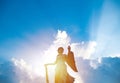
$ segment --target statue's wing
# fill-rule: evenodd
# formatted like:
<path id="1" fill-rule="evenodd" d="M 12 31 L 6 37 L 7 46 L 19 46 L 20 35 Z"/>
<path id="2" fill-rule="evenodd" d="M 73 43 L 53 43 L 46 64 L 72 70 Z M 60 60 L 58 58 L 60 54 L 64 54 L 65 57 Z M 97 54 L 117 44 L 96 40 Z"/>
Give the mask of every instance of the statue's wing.
<path id="1" fill-rule="evenodd" d="M 74 56 L 73 52 L 69 52 L 71 53 L 68 53 L 67 62 L 68 65 L 76 72 L 78 72 L 75 62 Z"/>

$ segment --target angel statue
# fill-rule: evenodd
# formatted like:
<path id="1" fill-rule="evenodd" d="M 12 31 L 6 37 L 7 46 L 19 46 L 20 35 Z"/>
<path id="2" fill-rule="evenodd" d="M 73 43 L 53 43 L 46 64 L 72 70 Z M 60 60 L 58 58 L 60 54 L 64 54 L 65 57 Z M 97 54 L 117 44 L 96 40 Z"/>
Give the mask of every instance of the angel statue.
<path id="1" fill-rule="evenodd" d="M 64 50 L 63 47 L 59 47 L 57 51 L 58 51 L 58 56 L 57 54 L 56 61 L 53 63 L 51 63 L 45 64 L 45 68 L 47 68 L 48 65 L 56 65 L 55 72 L 55 83 L 73 83 L 74 81 L 74 77 L 70 76 L 67 71 L 67 67 L 66 62 L 76 73 L 77 71 L 77 69 L 75 65 L 74 55 L 72 51 L 71 53 L 70 46 L 68 46 L 68 55 L 64 54 L 63 55 Z M 49 83 L 48 77 L 47 74 L 47 69 L 46 71 L 46 82 Z"/>

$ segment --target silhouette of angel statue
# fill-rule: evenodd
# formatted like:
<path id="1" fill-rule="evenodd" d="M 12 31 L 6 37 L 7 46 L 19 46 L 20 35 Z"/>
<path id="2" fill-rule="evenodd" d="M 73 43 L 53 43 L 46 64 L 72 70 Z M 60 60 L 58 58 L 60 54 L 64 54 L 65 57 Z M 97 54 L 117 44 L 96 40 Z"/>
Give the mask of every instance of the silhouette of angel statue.
<path id="1" fill-rule="evenodd" d="M 74 62 L 74 57 L 73 59 L 74 56 L 70 53 L 72 53 L 69 48 L 68 52 L 68 56 L 65 54 L 63 54 L 64 50 L 63 47 L 59 47 L 58 50 L 58 54 L 55 62 L 53 63 L 51 63 L 45 64 L 46 72 L 46 82 L 49 83 L 47 72 L 47 66 L 50 65 L 56 65 L 55 72 L 55 83 L 73 83 L 74 81 L 74 77 L 70 76 L 67 71 L 67 65 L 64 63 L 68 63 L 68 64 L 73 70 L 77 72 L 77 69 L 73 67 L 76 67 L 75 64 L 71 63 Z M 72 56 L 72 60 L 71 58 Z"/>

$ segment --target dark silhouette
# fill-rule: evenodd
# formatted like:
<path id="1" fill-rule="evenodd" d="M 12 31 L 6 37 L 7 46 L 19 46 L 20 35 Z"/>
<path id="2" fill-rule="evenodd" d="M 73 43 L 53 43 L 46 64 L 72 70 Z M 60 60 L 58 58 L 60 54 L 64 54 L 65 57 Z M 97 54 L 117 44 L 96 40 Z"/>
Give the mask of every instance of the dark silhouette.
<path id="1" fill-rule="evenodd" d="M 70 63 L 74 61 L 68 62 L 71 60 L 67 60 L 71 58 L 71 54 L 70 56 L 68 55 L 67 57 L 64 53 L 63 55 L 64 50 L 63 47 L 59 47 L 58 50 L 58 54 L 55 62 L 53 63 L 45 64 L 45 66 L 50 65 L 55 65 L 56 63 L 55 74 L 55 83 L 73 83 L 74 82 L 74 78 L 68 74 L 67 69 L 67 67 L 65 63 L 66 62 L 70 64 Z M 50 81 L 46 80 L 47 83 Z M 72 60 L 74 60 L 73 58 Z M 69 52 L 68 51 L 68 53 L 69 53 Z M 74 68 L 73 67 L 73 69 L 74 69 Z M 47 76 L 47 78 L 48 78 L 48 77 Z"/>
<path id="2" fill-rule="evenodd" d="M 68 53 L 67 60 L 67 64 L 76 72 L 78 72 L 77 68 L 75 63 L 74 54 L 71 50 L 71 48 L 72 47 L 68 46 Z"/>

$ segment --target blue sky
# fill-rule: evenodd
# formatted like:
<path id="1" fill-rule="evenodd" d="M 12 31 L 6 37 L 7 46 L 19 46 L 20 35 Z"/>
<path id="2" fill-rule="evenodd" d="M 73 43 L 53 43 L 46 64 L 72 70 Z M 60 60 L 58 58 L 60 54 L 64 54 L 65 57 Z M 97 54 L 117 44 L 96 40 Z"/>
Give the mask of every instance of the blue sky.
<path id="1" fill-rule="evenodd" d="M 38 30 L 45 29 L 45 30 L 51 27 L 55 30 L 61 29 L 62 30 L 66 30 L 71 33 L 74 29 L 73 28 L 77 27 L 77 31 L 73 32 L 72 36 L 74 37 L 75 36 L 80 40 L 88 40 L 89 38 L 89 34 L 87 31 L 89 27 L 88 26 L 89 21 L 93 13 L 95 13 L 100 14 L 98 13 L 102 10 L 101 9 L 103 2 L 102 0 L 91 0 L 93 1 L 85 0 L 74 0 L 76 1 L 70 0 L 65 0 L 67 1 L 61 0 L 28 0 L 1 0 L 0 17 L 0 33 L 1 33 L 0 37 L 1 43 L 5 41 L 10 38 L 14 38 L 18 37 L 21 38 L 24 36 L 23 33 L 31 33 L 31 34 L 37 31 Z"/>
<path id="2" fill-rule="evenodd" d="M 89 36 L 90 36 L 88 31 L 89 29 L 88 24 L 90 19 L 93 12 L 100 12 L 101 10 L 102 5 L 103 1 L 99 0 L 100 1 L 91 1 L 75 0 L 77 1 L 69 0 L 65 0 L 67 1 L 61 0 L 19 0 L 1 0 L 0 3 L 0 42 L 1 50 L 10 51 L 11 48 L 15 48 L 13 47 L 17 45 L 14 43 L 14 39 L 16 42 L 16 39 L 22 40 L 27 39 L 25 34 L 29 34 L 33 35 L 38 32 L 36 31 L 40 31 L 40 33 L 46 32 L 45 33 L 51 32 L 51 34 L 55 32 L 56 33 L 58 29 L 67 31 L 69 35 L 73 38 L 73 41 L 84 41 L 89 40 Z"/>
<path id="3" fill-rule="evenodd" d="M 112 37 L 114 40 L 115 36 L 118 42 L 112 42 L 117 44 L 120 40 L 118 37 L 120 31 L 119 29 L 120 9 L 120 1 L 118 0 L 90 0 L 92 1 L 86 0 L 60 0 L 12 0 L 1 0 L 0 3 L 0 46 L 8 49 L 14 47 L 14 44 L 12 44 L 8 43 L 13 41 L 11 40 L 15 40 L 17 39 L 22 40 L 26 39 L 26 34 L 30 34 L 33 35 L 39 31 L 41 33 L 47 33 L 51 32 L 51 34 L 57 32 L 57 30 L 65 30 L 74 42 L 88 41 L 93 40 L 97 41 L 101 41 L 101 34 L 107 35 L 107 37 L 112 35 L 110 34 L 116 32 L 118 32 Z M 112 19 L 114 20 L 109 22 L 109 20 L 113 20 Z M 107 33 L 112 32 L 109 34 Z M 110 28 L 108 27 L 111 26 Z"/>

